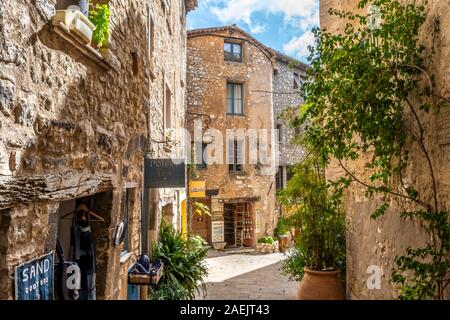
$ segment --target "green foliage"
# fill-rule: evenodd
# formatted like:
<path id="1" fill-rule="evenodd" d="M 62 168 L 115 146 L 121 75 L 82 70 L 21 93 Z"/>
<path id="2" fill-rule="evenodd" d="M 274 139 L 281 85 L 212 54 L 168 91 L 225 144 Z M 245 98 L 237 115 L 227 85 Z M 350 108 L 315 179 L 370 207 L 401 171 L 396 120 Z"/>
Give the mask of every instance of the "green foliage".
<path id="1" fill-rule="evenodd" d="M 299 231 L 294 239 L 295 247 L 293 251 L 284 262 L 283 271 L 295 280 L 301 280 L 304 273 L 304 268 L 319 270 L 331 269 L 344 271 L 345 267 L 345 220 L 338 194 L 333 194 L 324 178 L 323 167 L 318 158 L 311 154 L 295 167 L 293 176 L 288 183 L 286 188 L 279 192 L 279 201 L 284 205 L 294 210 L 294 214 L 287 218 L 287 223 Z"/>
<path id="2" fill-rule="evenodd" d="M 160 241 L 156 249 L 153 259 L 161 259 L 164 264 L 164 274 L 156 288 L 152 299 L 163 300 L 181 300 L 194 299 L 196 292 L 206 294 L 206 287 L 202 280 L 207 274 L 207 270 L 204 263 L 204 260 L 207 254 L 207 249 L 203 246 L 207 243 L 200 237 L 196 236 L 191 237 L 187 240 L 184 240 L 181 233 L 175 231 L 173 227 L 163 222 L 160 229 Z"/>
<path id="3" fill-rule="evenodd" d="M 274 230 L 274 235 L 277 236 L 285 235 L 289 234 L 289 227 L 286 218 L 282 217 L 280 217 Z"/>
<path id="4" fill-rule="evenodd" d="M 426 1 L 365 0 L 359 2 L 360 9 L 370 4 L 379 7 L 382 21 L 379 28 L 372 28 L 366 23 L 373 17 L 334 10 L 329 12 L 347 21 L 345 30 L 339 34 L 333 34 L 325 30 L 315 29 L 315 48 L 311 47 L 309 79 L 301 89 L 305 103 L 301 108 L 297 125 L 304 125 L 305 140 L 311 145 L 326 165 L 334 157 L 346 172 L 346 176 L 332 183 L 340 192 L 354 182 L 366 187 L 367 197 L 379 194 L 384 201 L 371 217 L 375 219 L 385 214 L 388 209 L 389 198 L 405 199 L 420 209 L 402 214 L 403 219 L 411 218 L 420 221 L 432 239 L 424 248 L 407 250 L 405 255 L 397 258 L 392 280 L 400 288 L 400 298 L 409 299 L 432 298 L 443 299 L 443 291 L 450 282 L 444 278 L 450 269 L 448 214 L 440 209 L 436 178 L 425 136 L 427 126 L 422 123 L 424 114 L 439 110 L 447 99 L 434 93 L 435 85 L 433 76 L 428 73 L 435 49 L 433 40 L 431 47 L 427 48 L 419 41 L 418 35 L 427 16 Z M 409 154 L 414 145 L 421 153 L 431 186 L 429 194 L 421 195 L 417 190 L 420 185 L 407 185 L 403 178 L 409 163 Z M 368 179 L 359 177 L 345 166 L 345 160 L 357 160 L 365 163 L 365 167 L 370 174 Z M 439 29 L 439 19 L 435 19 L 433 30 L 428 30 L 430 38 L 435 39 Z"/>
<path id="5" fill-rule="evenodd" d="M 195 212 L 197 215 L 201 216 L 206 215 L 211 216 L 210 209 L 208 206 L 200 202 L 194 202 Z"/>
<path id="6" fill-rule="evenodd" d="M 267 236 L 260 238 L 258 241 L 258 243 L 261 243 L 272 244 L 276 241 L 273 237 L 269 236 Z"/>
<path id="7" fill-rule="evenodd" d="M 93 33 L 93 40 L 97 43 L 100 48 L 105 47 L 107 43 L 109 34 L 109 26 L 110 10 L 108 4 L 99 5 L 101 4 L 96 4 L 93 9 L 89 10 L 89 19 L 96 27 Z"/>

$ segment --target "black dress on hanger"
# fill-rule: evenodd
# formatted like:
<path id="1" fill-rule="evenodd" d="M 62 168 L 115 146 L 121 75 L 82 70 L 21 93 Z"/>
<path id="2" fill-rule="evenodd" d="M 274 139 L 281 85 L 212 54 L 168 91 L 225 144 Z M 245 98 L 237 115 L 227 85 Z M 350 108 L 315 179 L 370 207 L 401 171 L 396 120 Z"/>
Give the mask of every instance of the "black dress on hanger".
<path id="1" fill-rule="evenodd" d="M 79 300 L 96 300 L 95 273 L 95 259 L 92 235 L 90 225 L 89 212 L 83 210 L 75 213 L 71 229 L 71 233 L 70 256 L 71 260 L 77 263 L 80 269 L 81 275 L 81 280 L 79 294 Z"/>

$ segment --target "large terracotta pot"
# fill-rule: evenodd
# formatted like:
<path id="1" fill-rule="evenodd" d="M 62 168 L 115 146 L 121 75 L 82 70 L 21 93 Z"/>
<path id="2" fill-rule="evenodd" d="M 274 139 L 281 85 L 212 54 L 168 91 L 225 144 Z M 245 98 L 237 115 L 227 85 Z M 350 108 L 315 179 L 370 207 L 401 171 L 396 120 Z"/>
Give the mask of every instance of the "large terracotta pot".
<path id="1" fill-rule="evenodd" d="M 297 291 L 296 300 L 344 300 L 346 299 L 344 290 L 339 275 L 339 271 L 316 271 L 305 268 L 305 273 Z"/>

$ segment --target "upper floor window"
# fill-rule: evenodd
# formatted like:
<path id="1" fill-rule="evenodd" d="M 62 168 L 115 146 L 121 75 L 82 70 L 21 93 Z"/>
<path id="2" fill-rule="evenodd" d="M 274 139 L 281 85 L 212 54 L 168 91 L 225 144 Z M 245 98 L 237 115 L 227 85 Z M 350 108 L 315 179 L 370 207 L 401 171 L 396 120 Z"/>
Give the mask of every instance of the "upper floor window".
<path id="1" fill-rule="evenodd" d="M 244 141 L 235 139 L 233 140 L 228 140 L 228 153 L 227 151 L 228 158 L 228 162 L 229 172 L 242 172 L 243 168 L 244 159 L 243 158 L 243 145 Z"/>
<path id="2" fill-rule="evenodd" d="M 129 239 L 129 235 L 131 234 L 129 231 L 130 226 L 130 222 L 132 214 L 133 201 L 132 200 L 134 194 L 134 190 L 133 188 L 129 188 L 124 190 L 122 202 L 122 213 L 121 218 L 123 222 L 124 220 L 124 239 L 122 251 L 122 254 L 125 254 L 131 251 Z"/>
<path id="3" fill-rule="evenodd" d="M 227 85 L 227 104 L 227 114 L 235 114 L 242 115 L 243 113 L 243 85 L 240 83 L 236 83 L 228 82 Z"/>
<path id="4" fill-rule="evenodd" d="M 283 142 L 283 137 L 282 126 L 281 124 L 277 124 L 276 127 L 278 135 L 278 140 L 279 142 Z"/>
<path id="5" fill-rule="evenodd" d="M 207 167 L 207 155 L 206 151 L 207 145 L 206 143 L 201 143 L 197 142 L 196 144 L 195 142 L 196 151 L 195 149 L 196 157 L 196 165 L 197 169 L 206 169 Z"/>
<path id="6" fill-rule="evenodd" d="M 295 73 L 294 74 L 294 89 L 299 89 L 301 85 L 301 78 L 299 74 Z"/>
<path id="7" fill-rule="evenodd" d="M 224 58 L 226 61 L 241 62 L 242 62 L 242 45 L 237 43 L 225 42 L 224 45 Z"/>

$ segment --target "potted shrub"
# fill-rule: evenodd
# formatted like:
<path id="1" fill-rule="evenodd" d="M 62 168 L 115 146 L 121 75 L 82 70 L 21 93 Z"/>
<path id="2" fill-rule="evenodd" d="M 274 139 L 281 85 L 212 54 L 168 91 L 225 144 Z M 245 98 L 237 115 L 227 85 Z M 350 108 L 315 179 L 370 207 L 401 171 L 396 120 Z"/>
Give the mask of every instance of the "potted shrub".
<path id="1" fill-rule="evenodd" d="M 89 20 L 95 25 L 95 29 L 92 36 L 92 46 L 99 49 L 106 48 L 108 44 L 109 38 L 109 26 L 110 10 L 107 4 L 100 5 L 96 4 L 89 12 Z"/>
<path id="2" fill-rule="evenodd" d="M 287 187 L 279 193 L 280 203 L 292 209 L 294 213 L 288 218 L 288 224 L 300 231 L 294 238 L 294 248 L 283 264 L 283 270 L 292 279 L 300 282 L 296 298 L 300 300 L 338 300 L 345 299 L 343 284 L 340 275 L 345 269 L 345 217 L 341 209 L 340 196 L 330 192 L 330 187 L 326 182 L 323 168 L 317 158 L 311 155 L 295 168 L 293 177 L 288 183 Z"/>
<path id="3" fill-rule="evenodd" d="M 286 218 L 282 217 L 281 216 L 278 220 L 276 227 L 274 231 L 274 235 L 277 237 L 279 245 L 279 251 L 283 253 L 285 253 L 287 249 L 288 240 L 289 236 L 289 226 L 288 226 Z"/>

